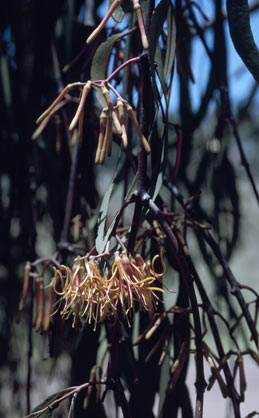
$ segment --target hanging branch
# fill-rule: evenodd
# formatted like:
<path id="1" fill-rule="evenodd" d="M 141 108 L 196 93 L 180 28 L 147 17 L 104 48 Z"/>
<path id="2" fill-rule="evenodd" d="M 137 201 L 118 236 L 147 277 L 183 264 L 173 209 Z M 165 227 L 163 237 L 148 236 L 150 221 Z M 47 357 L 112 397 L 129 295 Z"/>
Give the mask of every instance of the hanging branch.
<path id="1" fill-rule="evenodd" d="M 251 172 L 249 163 L 248 162 L 244 151 L 236 122 L 232 114 L 229 117 L 229 122 L 232 127 L 234 137 L 236 140 L 240 155 L 241 159 L 241 163 L 244 167 L 246 171 L 249 180 L 252 186 L 252 188 L 258 204 L 259 206 L 259 194 L 257 189 L 255 183 L 253 176 Z"/>
<path id="2" fill-rule="evenodd" d="M 227 8 L 228 18 L 230 33 L 232 40 L 236 50 L 246 66 L 253 76 L 259 84 L 259 52 L 254 40 L 250 24 L 248 0 L 227 0 Z"/>
<path id="3" fill-rule="evenodd" d="M 218 245 L 208 230 L 204 229 L 199 231 L 205 240 L 209 245 L 212 248 L 213 252 L 223 268 L 225 277 L 230 285 L 231 289 L 231 293 L 236 297 L 238 301 L 245 318 L 255 344 L 258 348 L 258 334 L 253 320 L 248 309 L 242 294 L 240 290 L 240 287 L 231 270 L 220 249 Z M 185 209 L 195 220 L 199 221 L 195 214 L 193 210 L 185 206 L 184 200 L 179 191 L 177 187 L 171 183 L 166 179 L 164 179 L 165 186 L 169 189 L 172 194 Z"/>
<path id="4" fill-rule="evenodd" d="M 202 336 L 200 319 L 197 300 L 194 289 L 192 278 L 185 260 L 185 252 L 182 246 L 178 243 L 172 230 L 165 220 L 163 215 L 159 209 L 151 199 L 146 196 L 144 200 L 164 231 L 171 245 L 174 261 L 175 261 L 181 277 L 184 280 L 191 303 L 193 314 L 195 332 L 196 354 L 196 380 L 195 384 L 197 393 L 196 399 L 195 418 L 201 418 L 203 415 L 203 404 L 204 392 L 207 385 L 204 374 L 203 353 Z"/>
<path id="5" fill-rule="evenodd" d="M 136 204 L 132 223 L 132 227 L 128 244 L 128 248 L 131 253 L 134 250 L 138 229 L 141 218 L 142 205 L 141 196 L 146 193 L 147 179 L 146 175 L 147 165 L 147 155 L 143 143 L 141 141 L 138 156 L 138 176 L 137 187 L 135 192 L 136 200 Z M 151 78 L 149 66 L 149 60 L 148 53 L 144 52 L 141 57 L 142 79 L 142 96 L 140 121 L 140 126 L 144 137 L 148 138 L 149 132 L 150 117 L 149 116 L 151 103 L 153 101 L 151 85 Z M 151 21 L 151 18 L 154 7 L 154 3 L 152 0 L 148 0 L 147 4 L 146 27 L 146 32 L 148 36 Z"/>
<path id="6" fill-rule="evenodd" d="M 215 311 L 202 283 L 198 274 L 195 268 L 190 255 L 188 255 L 187 259 L 190 270 L 193 276 L 203 302 L 204 309 L 207 314 L 217 350 L 221 360 L 225 359 L 226 357 L 219 331 L 214 317 Z M 234 410 L 238 412 L 236 416 L 240 416 L 240 412 L 239 405 L 241 400 L 239 394 L 237 393 L 228 363 L 224 361 L 222 368 L 226 379 L 227 385 L 229 391 L 229 395 L 232 401 Z"/>

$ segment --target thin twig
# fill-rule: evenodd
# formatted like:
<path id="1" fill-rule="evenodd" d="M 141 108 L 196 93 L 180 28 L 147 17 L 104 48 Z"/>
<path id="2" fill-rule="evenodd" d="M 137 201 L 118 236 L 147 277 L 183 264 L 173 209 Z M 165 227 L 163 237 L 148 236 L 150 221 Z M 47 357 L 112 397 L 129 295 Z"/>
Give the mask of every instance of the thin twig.
<path id="1" fill-rule="evenodd" d="M 227 280 L 231 287 L 231 293 L 236 297 L 238 301 L 245 318 L 255 344 L 258 348 L 258 334 L 254 324 L 253 320 L 247 307 L 239 286 L 238 282 L 234 276 L 229 266 L 227 261 L 223 255 L 218 245 L 208 230 L 203 229 L 199 231 L 205 240 L 209 245 L 223 268 L 226 280 Z M 185 202 L 177 187 L 171 183 L 166 179 L 164 179 L 164 184 L 171 192 L 178 201 L 192 217 L 196 220 L 198 220 L 196 215 L 193 210 L 189 208 L 184 206 Z"/>
<path id="2" fill-rule="evenodd" d="M 45 412 L 54 408 L 60 404 L 60 402 L 61 402 L 69 397 L 74 395 L 92 385 L 97 385 L 102 384 L 106 385 L 109 383 L 106 381 L 101 380 L 99 381 L 88 382 L 78 386 L 73 386 L 65 389 L 64 391 L 68 391 L 68 393 L 64 394 L 64 395 L 57 399 L 56 399 L 45 407 L 40 410 L 31 413 L 22 418 L 36 418 L 43 414 Z"/>
<path id="3" fill-rule="evenodd" d="M 229 118 L 229 123 L 231 124 L 233 131 L 234 136 L 236 140 L 238 148 L 240 153 L 241 159 L 241 163 L 244 167 L 246 171 L 248 177 L 253 189 L 258 205 L 259 205 L 259 196 L 255 183 L 254 179 L 251 172 L 249 164 L 245 155 L 240 136 L 238 131 L 236 122 L 232 114 Z"/>

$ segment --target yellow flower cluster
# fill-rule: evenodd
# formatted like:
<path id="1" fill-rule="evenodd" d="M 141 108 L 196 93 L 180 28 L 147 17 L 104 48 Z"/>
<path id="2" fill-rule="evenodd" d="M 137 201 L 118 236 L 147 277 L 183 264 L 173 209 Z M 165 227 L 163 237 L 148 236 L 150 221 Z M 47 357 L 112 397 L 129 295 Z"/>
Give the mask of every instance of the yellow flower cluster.
<path id="1" fill-rule="evenodd" d="M 155 272 L 154 264 L 159 255 L 155 256 L 151 262 L 145 262 L 139 254 L 133 255 L 122 252 L 123 253 L 115 252 L 112 258 L 112 264 L 105 261 L 105 271 L 101 266 L 103 260 L 92 256 L 76 257 L 72 269 L 64 265 L 59 269 L 55 269 L 55 275 L 52 281 L 51 285 L 56 293 L 61 296 L 60 313 L 63 318 L 68 319 L 72 314 L 74 327 L 78 320 L 85 321 L 90 324 L 94 322 L 94 328 L 96 328 L 96 324 L 103 321 L 107 318 L 126 318 L 129 325 L 129 316 L 130 312 L 134 313 L 136 309 L 145 310 L 152 314 L 159 298 L 155 292 L 164 292 L 160 287 L 154 287 L 153 285 L 156 280 L 161 278 L 165 270 L 164 264 L 162 258 L 163 272 L 159 273 Z"/>

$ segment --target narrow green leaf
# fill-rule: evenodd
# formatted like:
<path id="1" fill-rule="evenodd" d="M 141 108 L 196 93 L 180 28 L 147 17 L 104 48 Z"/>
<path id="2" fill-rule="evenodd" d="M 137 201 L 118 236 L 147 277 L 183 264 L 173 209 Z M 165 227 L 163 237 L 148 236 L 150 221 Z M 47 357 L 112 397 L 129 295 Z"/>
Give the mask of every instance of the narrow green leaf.
<path id="1" fill-rule="evenodd" d="M 159 60 L 159 65 L 157 69 L 164 94 L 166 95 L 166 87 L 164 77 L 164 71 L 161 58 L 161 52 L 159 56 L 159 50 L 160 50 L 158 42 L 163 29 L 163 27 L 167 17 L 170 4 L 170 0 L 162 0 L 158 5 L 154 12 L 152 17 L 149 38 L 149 47 L 150 67 L 152 79 L 154 93 L 158 98 L 158 90 L 156 86 L 155 77 L 155 66 L 157 64 L 157 59 Z"/>
<path id="2" fill-rule="evenodd" d="M 170 364 L 170 360 L 168 355 L 166 355 L 166 357 L 161 368 L 160 378 L 159 389 L 159 400 L 158 417 L 161 418 L 162 418 L 163 406 L 165 399 L 166 395 L 166 391 L 168 384 L 169 374 Z"/>
<path id="3" fill-rule="evenodd" d="M 164 76 L 166 82 L 172 70 L 172 69 L 174 61 L 176 46 L 176 25 L 174 15 L 174 9 L 172 5 L 171 5 L 168 12 L 167 20 L 168 36 L 167 43 L 168 47 L 167 47 L 165 60 L 164 71 Z"/>
<path id="4" fill-rule="evenodd" d="M 102 224 L 101 228 L 103 228 L 103 232 L 100 231 L 100 235 L 99 239 L 97 235 L 96 244 L 96 248 L 98 252 L 99 253 L 103 252 L 107 243 L 109 239 L 118 215 L 119 214 L 119 210 L 117 210 L 109 227 L 105 235 L 103 237 L 101 234 L 105 233 L 104 232 L 104 224 Z M 126 197 L 125 200 L 127 200 L 130 196 L 134 189 L 137 181 L 138 176 L 136 174 L 132 182 Z M 108 196 L 109 189 L 107 189 L 108 190 L 106 192 Z M 99 234 L 99 227 L 98 229 L 98 236 Z M 97 239 L 98 241 L 98 248 L 97 245 Z M 112 185 L 114 184 L 113 182 Z M 108 206 L 107 209 L 108 211 Z M 101 214 L 101 209 L 100 212 Z M 106 214 L 107 216 L 107 211 Z M 105 218 L 104 221 L 105 223 Z"/>
<path id="5" fill-rule="evenodd" d="M 167 89 L 166 82 L 164 76 L 164 67 L 162 58 L 162 54 L 161 50 L 159 46 L 157 46 L 155 55 L 156 69 L 157 74 L 159 78 L 159 80 L 161 84 L 163 93 L 166 98 L 167 95 Z"/>
<path id="6" fill-rule="evenodd" d="M 139 3 L 140 1 L 141 10 L 144 22 L 145 22 L 146 15 L 147 9 L 147 0 L 140 0 Z"/>
<path id="7" fill-rule="evenodd" d="M 12 102 L 11 87 L 9 70 L 8 61 L 6 56 L 2 55 L 0 59 L 0 69 L 2 84 L 4 100 L 6 107 L 10 109 Z"/>
<path id="8" fill-rule="evenodd" d="M 117 22 L 120 23 L 123 19 L 125 15 L 130 9 L 131 6 L 132 8 L 132 3 L 128 0 L 124 0 L 120 6 L 116 9 L 112 15 L 113 19 Z M 114 0 L 109 0 L 109 10 Z"/>
<path id="9" fill-rule="evenodd" d="M 105 248 L 107 240 L 105 238 L 105 226 L 110 200 L 114 184 L 114 182 L 112 182 L 105 192 L 100 209 L 99 215 L 98 218 L 98 225 L 96 241 L 96 249 L 99 254 L 103 252 Z M 111 225 L 109 229 L 107 232 L 111 229 Z"/>
<path id="10" fill-rule="evenodd" d="M 127 35 L 130 32 L 115 34 L 110 37 L 100 45 L 97 49 L 92 61 L 90 76 L 92 80 L 105 80 L 107 76 L 107 69 L 110 56 L 111 52 L 115 42 Z M 99 88 L 96 88 L 97 93 L 96 96 L 98 100 L 102 107 L 106 107 L 107 104 Z"/>
<path id="11" fill-rule="evenodd" d="M 159 166 L 157 174 L 155 178 L 155 182 L 153 179 L 151 186 L 150 187 L 149 193 L 153 201 L 155 200 L 159 193 L 163 182 L 164 171 L 165 167 L 164 167 L 166 159 L 165 151 L 166 147 L 167 140 L 166 135 L 166 129 L 164 129 L 164 132 L 162 141 L 163 141 L 160 159 L 160 166 Z"/>
<path id="12" fill-rule="evenodd" d="M 158 41 L 163 29 L 164 23 L 167 17 L 170 4 L 170 0 L 162 0 L 158 5 L 154 12 L 152 17 L 150 30 L 149 37 L 149 47 L 150 65 L 154 68 L 155 53 L 158 45 Z"/>
<path id="13" fill-rule="evenodd" d="M 155 200 L 159 193 L 163 182 L 163 174 L 162 170 L 161 170 L 158 175 L 157 178 L 154 191 L 152 198 L 152 200 Z"/>
<path id="14" fill-rule="evenodd" d="M 126 196 L 125 200 L 129 199 L 130 196 L 133 192 L 137 183 L 138 177 L 138 173 L 136 173 L 132 181 Z"/>
<path id="15" fill-rule="evenodd" d="M 48 408 L 45 412 L 40 413 L 40 411 L 41 411 L 50 405 L 55 401 L 63 397 L 66 393 L 71 391 L 71 388 L 66 388 L 49 396 L 40 404 L 35 407 L 30 414 L 25 417 L 26 418 L 40 417 L 44 418 L 48 418 L 52 416 L 52 411 L 59 406 L 59 405 L 58 401 L 53 407 Z"/>
<path id="16" fill-rule="evenodd" d="M 101 222 L 98 228 L 98 235 L 96 241 L 96 248 L 98 252 L 99 253 L 103 252 L 107 243 L 109 239 L 118 215 L 120 211 L 121 210 L 117 210 L 109 227 L 104 235 L 105 222 L 105 218 L 103 220 L 103 213 L 102 211 L 103 201 L 101 206 L 100 213 L 100 222 Z M 137 181 L 138 175 L 136 174 L 130 186 L 127 194 L 125 198 L 125 200 L 129 199 L 129 198 L 135 187 Z M 106 194 L 107 194 L 105 203 L 109 204 L 109 202 L 111 195 L 112 191 L 110 192 L 108 187 Z M 111 184 L 110 187 L 114 185 L 117 181 L 116 177 L 114 175 L 114 183 Z M 106 215 L 107 216 L 108 207 L 107 205 L 105 217 Z M 99 227 L 101 227 L 100 233 L 100 237 L 99 234 Z M 108 197 L 109 191 L 110 193 L 109 199 L 108 201 Z M 97 245 L 97 239 L 98 241 L 98 248 Z M 105 197 L 104 195 L 103 202 Z"/>

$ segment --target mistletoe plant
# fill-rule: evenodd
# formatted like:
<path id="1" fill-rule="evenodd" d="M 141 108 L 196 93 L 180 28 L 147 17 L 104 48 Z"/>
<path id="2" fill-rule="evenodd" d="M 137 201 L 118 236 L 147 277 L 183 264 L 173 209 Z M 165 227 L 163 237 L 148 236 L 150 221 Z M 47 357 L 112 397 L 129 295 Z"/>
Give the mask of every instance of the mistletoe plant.
<path id="1" fill-rule="evenodd" d="M 23 294 L 20 301 L 18 321 L 24 312 L 29 293 L 33 297 L 32 327 L 40 334 L 62 336 L 63 329 L 74 328 L 73 335 L 92 334 L 91 340 L 85 344 L 83 362 L 88 362 L 88 373 L 84 381 L 53 394 L 26 417 L 48 416 L 66 399 L 71 399 L 68 416 L 106 416 L 105 398 L 108 390 L 114 393 L 114 410 L 120 407 L 124 417 L 155 416 L 176 418 L 179 410 L 185 418 L 203 416 L 204 392 L 218 384 L 223 397 L 231 400 L 235 417 L 240 418 L 240 403 L 245 400 L 246 385 L 243 358 L 249 356 L 258 363 L 258 334 L 256 328 L 259 305 L 259 298 L 255 290 L 238 282 L 227 264 L 238 237 L 238 199 L 233 169 L 224 146 L 213 174 L 213 209 L 210 214 L 199 194 L 210 171 L 207 152 L 201 155 L 198 169 L 191 165 L 195 149 L 194 132 L 205 117 L 214 91 L 218 91 L 220 99 L 214 138 L 223 142 L 225 126 L 230 123 L 255 193 L 258 196 L 228 99 L 223 17 L 220 0 L 215 0 L 214 50 L 209 50 L 204 33 L 209 26 L 205 15 L 197 3 L 165 0 L 115 0 L 109 2 L 108 13 L 87 39 L 87 61 L 92 67 L 82 82 L 73 80 L 63 88 L 57 50 L 52 42 L 53 69 L 60 90 L 58 96 L 37 120 L 38 126 L 32 137 L 34 141 L 46 132 L 53 121 L 56 129 L 56 153 L 61 156 L 65 146 L 61 136 L 65 135 L 71 161 L 63 223 L 54 255 L 28 261 L 25 266 Z M 189 85 L 196 77 L 191 68 L 191 44 L 194 37 L 199 37 L 206 51 L 211 67 L 207 88 L 196 113 L 191 109 Z M 221 282 L 224 290 L 221 295 L 229 304 L 231 316 L 225 317 L 211 299 L 204 279 L 197 271 L 188 242 L 190 237 L 196 236 L 200 250 L 214 279 Z M 110 175 L 111 165 L 113 172 L 112 179 L 100 201 L 96 203 L 97 192 L 94 185 L 85 193 L 84 188 L 95 176 L 87 178 L 86 169 L 104 178 Z M 188 367 L 191 361 L 195 363 L 196 377 L 194 382 L 196 398 L 193 412 L 186 380 Z M 180 77 L 180 124 L 172 114 L 171 107 L 176 95 L 174 77 Z M 240 346 L 239 332 L 241 321 L 251 337 L 244 348 Z M 232 232 L 227 236 L 221 221 L 227 214 L 231 220 Z M 100 358 L 100 329 L 105 335 L 106 349 Z M 121 198 L 114 202 L 113 193 L 121 185 Z M 85 52 L 81 53 L 64 71 L 69 75 L 69 70 Z M 242 289 L 247 289 L 253 298 L 245 301 Z M 111 17 L 117 22 L 108 30 L 106 24 Z M 209 365 L 210 375 L 205 378 L 204 362 Z M 76 111 L 69 121 L 68 114 L 76 104 Z M 87 359 L 87 352 L 93 348 L 91 360 Z M 153 413 L 155 399 L 160 404 Z M 180 188 L 188 195 L 186 200 L 180 192 Z M 221 182 L 223 171 L 228 179 Z M 237 300 L 236 309 L 232 304 L 232 298 Z M 223 270 L 219 279 L 218 265 Z M 220 244 L 224 239 L 226 243 L 225 249 Z M 222 209 L 223 200 L 229 204 Z M 227 337 L 223 340 L 222 327 Z M 232 349 L 227 348 L 230 340 Z"/>

